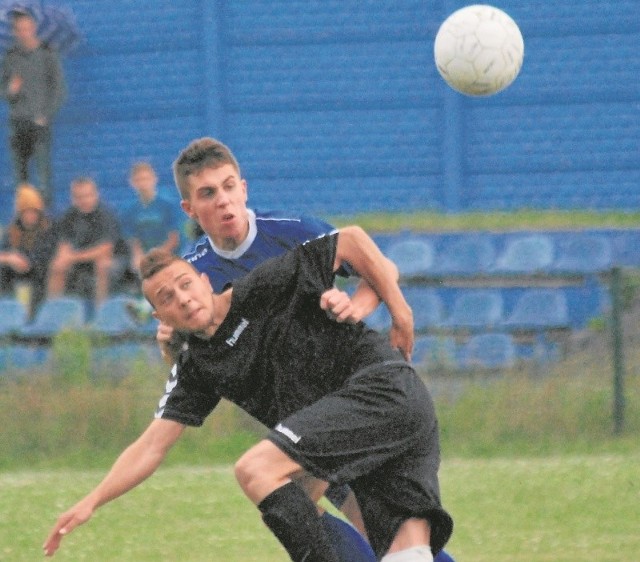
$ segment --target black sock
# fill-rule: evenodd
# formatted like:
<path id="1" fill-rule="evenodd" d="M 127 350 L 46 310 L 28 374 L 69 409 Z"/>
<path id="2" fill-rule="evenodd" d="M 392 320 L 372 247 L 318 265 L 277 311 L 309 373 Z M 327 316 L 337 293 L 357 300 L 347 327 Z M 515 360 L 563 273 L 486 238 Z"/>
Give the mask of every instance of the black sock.
<path id="1" fill-rule="evenodd" d="M 314 503 L 301 488 L 291 481 L 268 495 L 258 506 L 262 514 L 263 521 L 282 544 L 294 562 L 340 562 L 329 540 Z"/>

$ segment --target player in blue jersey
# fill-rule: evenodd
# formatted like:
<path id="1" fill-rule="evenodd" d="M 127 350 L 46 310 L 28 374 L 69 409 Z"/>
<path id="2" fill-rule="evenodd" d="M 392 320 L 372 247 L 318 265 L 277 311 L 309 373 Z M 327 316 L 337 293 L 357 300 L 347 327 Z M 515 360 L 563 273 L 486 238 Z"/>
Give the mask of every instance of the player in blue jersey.
<path id="1" fill-rule="evenodd" d="M 242 178 L 239 165 L 230 149 L 215 139 L 205 138 L 193 141 L 181 152 L 174 164 L 174 179 L 180 193 L 182 210 L 200 225 L 204 233 L 184 256 L 197 270 L 207 275 L 215 291 L 222 291 L 226 285 L 248 273 L 267 259 L 280 255 L 301 243 L 334 231 L 334 227 L 323 221 L 311 217 L 255 212 L 247 207 L 248 194 L 246 181 Z M 376 293 L 363 279 L 350 299 L 346 293 L 334 289 L 325 295 L 327 306 L 336 321 L 356 323 L 372 312 L 381 303 Z M 339 553 L 342 560 L 353 562 L 367 562 L 375 560 L 373 552 L 363 538 L 344 522 L 325 513 L 325 525 L 334 538 L 333 542 L 341 549 Z M 364 534 L 364 526 L 356 500 L 348 488 L 335 486 L 328 489 L 327 498 L 345 513 L 351 522 Z M 183 342 L 170 327 L 161 323 L 158 329 L 158 338 L 164 356 L 173 364 Z M 321 496 L 326 484 L 315 481 L 307 487 L 310 495 Z"/>

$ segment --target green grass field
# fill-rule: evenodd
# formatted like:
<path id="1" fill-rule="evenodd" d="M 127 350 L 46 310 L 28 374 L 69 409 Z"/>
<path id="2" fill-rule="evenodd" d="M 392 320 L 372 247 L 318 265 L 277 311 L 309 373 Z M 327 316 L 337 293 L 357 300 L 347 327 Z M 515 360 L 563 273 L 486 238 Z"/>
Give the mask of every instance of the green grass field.
<path id="1" fill-rule="evenodd" d="M 441 471 L 444 501 L 458 523 L 448 549 L 459 562 L 579 562 L 636 560 L 640 551 L 640 488 L 637 480 L 640 453 L 632 455 L 565 456 L 524 459 L 445 459 Z M 233 478 L 230 465 L 210 468 L 176 467 L 162 468 L 151 479 L 126 496 L 100 509 L 91 521 L 66 538 L 55 559 L 64 562 L 90 561 L 95 562 L 149 561 L 222 562 L 245 561 L 274 562 L 288 559 L 261 522 L 256 509 L 243 497 Z M 40 546 L 59 511 L 67 508 L 102 477 L 102 471 L 59 470 L 10 472 L 0 475 L 0 559 L 15 562 L 32 562 L 41 556 Z"/>
<path id="2" fill-rule="evenodd" d="M 636 561 L 640 556 L 640 486 L 637 479 L 640 462 L 640 347 L 636 338 L 626 345 L 627 375 L 626 383 L 627 415 L 624 434 L 611 435 L 611 362 L 607 346 L 592 345 L 540 374 L 505 373 L 497 380 L 480 378 L 462 386 L 450 373 L 430 381 L 440 388 L 435 398 L 441 427 L 443 458 L 441 477 L 443 501 L 457 523 L 448 548 L 458 562 L 603 562 Z M 142 363 L 122 366 L 123 379 L 89 371 L 89 342 L 80 334 L 70 334 L 54 342 L 55 362 L 50 372 L 30 373 L 28 379 L 0 381 L 0 562 L 30 562 L 42 558 L 41 545 L 59 513 L 69 507 L 99 481 L 118 452 L 145 427 L 165 384 L 166 370 Z M 156 475 L 137 489 L 101 509 L 91 521 L 66 539 L 55 559 L 64 562 L 161 562 L 178 560 L 186 562 L 284 561 L 288 559 L 234 481 L 230 463 L 261 434 L 243 415 L 223 404 L 202 429 L 188 432 Z M 640 224 L 639 213 L 523 213 L 449 216 L 421 213 L 409 215 L 356 217 L 332 220 L 336 225 L 358 223 L 370 230 L 501 230 L 527 228 L 633 227 Z"/>

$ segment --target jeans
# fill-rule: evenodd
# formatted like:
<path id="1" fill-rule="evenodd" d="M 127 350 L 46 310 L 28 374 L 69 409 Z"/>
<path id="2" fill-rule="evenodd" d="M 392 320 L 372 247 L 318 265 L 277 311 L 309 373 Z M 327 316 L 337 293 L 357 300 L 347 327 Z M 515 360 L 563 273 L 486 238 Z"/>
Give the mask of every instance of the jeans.
<path id="1" fill-rule="evenodd" d="M 50 125 L 40 126 L 27 119 L 10 119 L 10 141 L 16 184 L 23 183 L 31 183 L 40 189 L 47 206 L 51 206 L 53 197 L 52 184 L 51 150 L 52 138 Z M 35 160 L 39 184 L 29 180 L 29 161 L 33 156 Z"/>

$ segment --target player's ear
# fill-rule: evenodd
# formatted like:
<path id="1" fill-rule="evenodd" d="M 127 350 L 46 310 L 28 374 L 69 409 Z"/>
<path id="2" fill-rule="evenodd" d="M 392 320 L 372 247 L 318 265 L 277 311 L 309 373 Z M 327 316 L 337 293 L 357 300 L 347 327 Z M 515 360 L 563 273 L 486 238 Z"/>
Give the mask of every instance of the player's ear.
<path id="1" fill-rule="evenodd" d="M 241 179 L 241 183 L 242 189 L 244 193 L 244 202 L 246 203 L 248 199 L 247 183 L 245 179 Z"/>
<path id="2" fill-rule="evenodd" d="M 189 200 L 185 199 L 182 199 L 180 203 L 181 207 L 185 214 L 191 218 L 195 218 L 194 214 L 193 213 L 191 205 Z"/>

